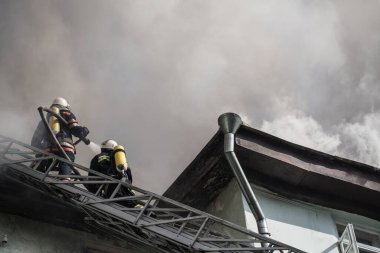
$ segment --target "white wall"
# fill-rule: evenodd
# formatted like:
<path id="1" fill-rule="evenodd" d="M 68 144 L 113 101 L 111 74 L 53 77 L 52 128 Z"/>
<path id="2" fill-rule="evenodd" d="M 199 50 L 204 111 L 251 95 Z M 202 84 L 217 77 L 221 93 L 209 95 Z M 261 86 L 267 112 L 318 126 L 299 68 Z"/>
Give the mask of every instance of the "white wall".
<path id="1" fill-rule="evenodd" d="M 256 189 L 254 191 L 259 202 L 267 219 L 268 227 L 273 239 L 277 240 L 290 245 L 307 252 L 339 253 L 337 246 L 338 238 L 338 234 L 335 223 L 330 213 L 325 211 L 316 209 L 311 206 L 303 205 L 296 202 L 291 202 L 260 192 Z M 246 221 L 246 227 L 257 232 L 256 222 L 248 206 L 242 196 L 245 209 Z"/>
<path id="2" fill-rule="evenodd" d="M 236 185 L 235 181 L 231 181 L 228 185 L 223 191 L 208 207 L 206 211 L 207 212 L 221 218 L 244 227 L 246 223 L 245 219 L 243 203 L 241 197 L 241 193 L 236 190 Z M 239 234 L 233 234 L 233 231 L 227 230 L 223 230 L 223 232 L 239 237 Z M 220 230 L 220 228 L 216 228 Z"/>
<path id="3" fill-rule="evenodd" d="M 336 222 L 352 223 L 358 227 L 364 228 L 370 231 L 380 231 L 380 222 L 356 215 L 327 208 L 291 200 L 278 196 L 263 189 L 253 188 L 253 190 L 267 219 L 269 230 L 273 239 L 310 253 L 340 253 L 337 246 L 338 238 L 338 234 L 336 226 Z M 217 216 L 235 223 L 244 226 L 253 231 L 257 232 L 256 222 L 235 180 L 232 180 L 229 184 L 209 207 L 207 211 Z"/>

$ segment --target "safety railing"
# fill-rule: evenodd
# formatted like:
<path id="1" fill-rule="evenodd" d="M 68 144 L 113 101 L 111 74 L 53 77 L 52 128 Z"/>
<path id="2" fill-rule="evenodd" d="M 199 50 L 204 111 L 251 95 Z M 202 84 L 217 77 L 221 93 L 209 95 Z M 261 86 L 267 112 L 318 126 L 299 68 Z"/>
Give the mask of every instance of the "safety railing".
<path id="1" fill-rule="evenodd" d="M 67 200 L 79 206 L 86 215 L 85 222 L 96 227 L 111 232 L 120 237 L 132 238 L 163 252 L 253 252 L 282 253 L 302 253 L 302 251 L 229 222 L 162 196 L 141 189 L 121 180 L 118 180 L 52 154 L 47 153 L 18 141 L 0 135 L 0 168 L 5 167 L 13 169 L 29 180 L 34 187 L 51 188 L 50 194 L 60 194 L 65 196 Z M 71 181 L 61 180 L 68 176 L 60 175 L 56 172 L 57 163 L 70 163 L 80 174 L 70 176 Z M 103 196 L 102 191 L 111 185 L 116 186 L 108 198 Z M 123 190 L 128 191 L 133 190 L 135 195 L 129 196 L 121 196 L 117 194 Z M 97 192 L 87 191 L 88 185 L 97 185 Z M 128 204 L 136 202 L 141 203 L 141 207 L 135 207 Z"/>

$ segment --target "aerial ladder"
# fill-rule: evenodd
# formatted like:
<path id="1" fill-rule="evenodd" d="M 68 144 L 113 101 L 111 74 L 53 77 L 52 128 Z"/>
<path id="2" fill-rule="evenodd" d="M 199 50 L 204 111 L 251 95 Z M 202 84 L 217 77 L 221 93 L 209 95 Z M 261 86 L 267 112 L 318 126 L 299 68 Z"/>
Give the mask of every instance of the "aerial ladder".
<path id="1" fill-rule="evenodd" d="M 149 246 L 160 252 L 172 252 L 176 253 L 195 252 L 251 252 L 274 253 L 305 253 L 300 250 L 244 228 L 232 223 L 167 198 L 136 187 L 123 180 L 119 180 L 74 163 L 69 160 L 41 150 L 18 141 L 0 135 L 0 169 L 7 168 L 18 174 L 18 178 L 30 186 L 76 205 L 84 214 L 84 222 L 98 229 L 109 232 L 119 238 L 129 238 Z M 70 175 L 71 181 L 63 180 L 68 175 L 57 175 L 56 170 L 58 163 L 66 163 L 72 166 L 75 175 Z M 38 109 L 42 120 L 54 139 L 58 147 L 62 149 L 48 125 L 43 110 L 57 117 L 61 122 L 65 123 L 63 118 L 49 109 L 40 107 Z M 116 185 L 115 189 L 109 197 L 105 197 L 100 192 L 110 184 Z M 121 205 L 123 201 L 132 201 L 142 203 L 143 208 L 137 207 L 132 208 Z M 134 191 L 135 195 L 119 197 L 118 193 L 123 187 Z M 97 192 L 93 193 L 88 191 L 86 185 L 95 184 L 99 186 Z M 39 169 L 42 162 L 48 165 L 43 171 Z"/>
<path id="2" fill-rule="evenodd" d="M 57 195 L 78 206 L 85 214 L 85 222 L 101 229 L 112 232 L 120 237 L 137 240 L 156 249 L 160 252 L 250 252 L 283 253 L 305 253 L 300 250 L 249 230 L 227 221 L 190 207 L 170 199 L 139 188 L 123 181 L 118 180 L 65 159 L 30 146 L 16 140 L 2 136 L 0 136 L 0 168 L 6 167 L 23 176 L 24 180 L 34 187 L 42 189 L 49 189 L 49 194 Z M 61 180 L 64 176 L 53 172 L 58 162 L 64 162 L 72 165 L 78 173 L 71 176 L 72 181 L 65 181 Z M 109 198 L 100 197 L 100 191 L 108 184 L 117 184 L 115 190 Z M 144 203 L 143 208 L 128 208 L 120 204 L 119 201 L 139 201 Z M 115 197 L 117 192 L 123 187 L 133 189 L 135 196 Z M 101 185 L 96 193 L 89 192 L 84 185 L 95 184 Z M 46 160 L 51 163 L 44 172 L 36 170 L 41 162 Z"/>

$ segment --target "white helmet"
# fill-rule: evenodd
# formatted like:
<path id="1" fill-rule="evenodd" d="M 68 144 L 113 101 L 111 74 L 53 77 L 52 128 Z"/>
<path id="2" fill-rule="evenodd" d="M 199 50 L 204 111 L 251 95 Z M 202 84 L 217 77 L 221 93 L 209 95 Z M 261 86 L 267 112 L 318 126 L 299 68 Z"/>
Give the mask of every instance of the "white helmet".
<path id="1" fill-rule="evenodd" d="M 52 105 L 57 105 L 61 107 L 63 107 L 69 110 L 70 110 L 70 106 L 66 99 L 61 97 L 58 97 L 54 99 L 52 103 Z"/>
<path id="2" fill-rule="evenodd" d="M 115 147 L 119 144 L 116 143 L 116 141 L 109 139 L 111 140 L 107 140 L 101 143 L 101 148 L 104 149 L 112 149 L 113 151 L 114 147 Z"/>

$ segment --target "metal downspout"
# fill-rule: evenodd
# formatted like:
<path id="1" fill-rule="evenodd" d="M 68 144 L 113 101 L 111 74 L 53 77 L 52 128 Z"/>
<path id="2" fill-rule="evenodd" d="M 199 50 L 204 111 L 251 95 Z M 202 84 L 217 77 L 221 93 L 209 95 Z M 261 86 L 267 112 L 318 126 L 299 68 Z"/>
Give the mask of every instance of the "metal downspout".
<path id="1" fill-rule="evenodd" d="M 224 153 L 227 160 L 231 168 L 245 198 L 256 220 L 259 234 L 269 237 L 270 235 L 267 224 L 266 219 L 260 206 L 254 194 L 239 162 L 234 152 L 235 134 L 242 123 L 242 121 L 239 115 L 232 113 L 226 113 L 221 115 L 218 119 L 218 123 L 222 132 L 224 133 Z"/>

